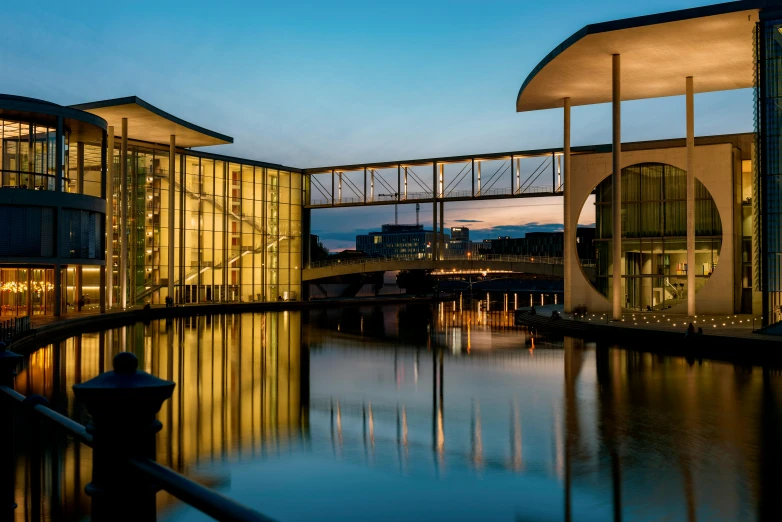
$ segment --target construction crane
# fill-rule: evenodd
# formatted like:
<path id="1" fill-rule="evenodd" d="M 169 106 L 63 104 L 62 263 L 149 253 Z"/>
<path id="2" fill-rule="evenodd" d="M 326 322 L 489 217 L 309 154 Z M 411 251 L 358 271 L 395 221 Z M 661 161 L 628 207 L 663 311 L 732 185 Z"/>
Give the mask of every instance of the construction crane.
<path id="1" fill-rule="evenodd" d="M 395 219 L 394 224 L 398 226 L 398 209 L 399 193 L 397 192 L 398 193 L 388 194 L 379 194 L 379 196 L 384 197 L 393 197 L 395 198 L 397 202 L 394 207 L 395 213 Z"/>

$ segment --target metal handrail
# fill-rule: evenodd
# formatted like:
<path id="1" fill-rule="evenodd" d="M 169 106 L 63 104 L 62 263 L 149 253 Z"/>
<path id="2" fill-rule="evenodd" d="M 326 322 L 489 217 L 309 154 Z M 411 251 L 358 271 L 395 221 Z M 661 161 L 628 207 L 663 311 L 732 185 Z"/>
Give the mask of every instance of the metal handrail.
<path id="1" fill-rule="evenodd" d="M 539 264 L 564 265 L 564 259 L 560 257 L 520 255 L 490 254 L 479 255 L 474 256 L 458 255 L 447 255 L 437 261 L 470 261 L 478 264 L 485 261 L 492 262 L 525 262 Z M 393 261 L 398 261 L 407 262 L 431 260 L 430 255 L 419 257 L 415 255 L 409 256 L 368 257 L 349 259 L 326 260 L 310 262 L 307 268 L 320 268 L 330 266 L 379 263 Z M 585 267 L 594 266 L 594 262 L 584 261 L 580 264 Z"/>
<path id="2" fill-rule="evenodd" d="M 211 517 L 222 521 L 241 522 L 247 521 L 270 522 L 274 520 L 219 493 L 193 481 L 182 475 L 150 459 L 130 459 L 130 463 L 136 470 L 150 478 L 157 485 L 175 497 Z"/>
<path id="3" fill-rule="evenodd" d="M 311 199 L 306 206 L 333 206 L 362 203 L 390 202 L 394 201 L 405 202 L 413 202 L 423 200 L 432 200 L 432 192 L 409 192 L 405 194 L 401 192 L 398 197 L 376 195 L 374 198 L 370 197 L 364 198 L 352 196 L 347 196 L 322 199 Z M 533 194 L 553 194 L 558 193 L 549 185 L 523 187 L 515 190 L 508 188 L 491 188 L 477 191 L 473 194 L 472 190 L 452 190 L 444 194 L 439 194 L 437 200 L 444 200 L 475 197 L 477 198 L 491 196 L 517 196 Z"/>
<path id="4" fill-rule="evenodd" d="M 213 518 L 224 521 L 247 522 L 272 522 L 272 519 L 192 480 L 150 459 L 134 458 L 129 461 L 136 470 L 145 475 L 155 484 L 183 502 Z M 36 404 L 28 409 L 57 426 L 83 444 L 93 448 L 93 437 L 83 425 L 51 409 L 45 404 Z M 22 406 L 28 398 L 8 386 L 0 386 L 0 393 Z"/>

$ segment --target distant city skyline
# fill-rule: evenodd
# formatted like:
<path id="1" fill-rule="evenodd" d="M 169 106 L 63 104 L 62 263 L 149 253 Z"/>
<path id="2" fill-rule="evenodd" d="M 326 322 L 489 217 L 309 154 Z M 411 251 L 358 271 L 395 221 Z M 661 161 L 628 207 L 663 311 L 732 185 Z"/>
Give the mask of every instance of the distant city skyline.
<path id="1" fill-rule="evenodd" d="M 711 4 L 712 0 L 652 0 L 632 3 L 621 0 L 563 0 L 552 3 L 497 1 L 484 3 L 442 0 L 380 4 L 355 2 L 225 3 L 190 2 L 186 10 L 164 2 L 104 3 L 84 2 L 79 10 L 68 4 L 12 3 L 3 7 L 8 20 L 25 20 L 25 24 L 8 24 L 0 34 L 0 92 L 30 96 L 65 104 L 136 95 L 194 123 L 235 137 L 235 143 L 214 152 L 302 167 L 562 146 L 561 111 L 515 114 L 515 98 L 522 81 L 548 51 L 588 23 Z M 446 226 L 475 222 L 475 237 L 516 234 L 516 230 L 534 227 L 549 230 L 561 227 L 561 200 L 536 199 L 528 202 L 509 201 L 489 206 L 454 203 L 446 206 Z M 672 98 L 623 103 L 623 139 L 634 141 L 684 136 L 684 98 Z M 752 131 L 752 92 L 745 90 L 696 95 L 696 135 Z M 393 207 L 313 211 L 313 230 L 330 249 L 346 248 L 345 238 L 370 229 L 393 220 Z M 611 120 L 608 104 L 573 109 L 573 146 L 610 142 Z M 400 220 L 414 222 L 414 207 L 400 207 Z M 422 208 L 421 221 L 431 227 L 431 210 Z M 584 225 L 595 220 L 585 216 Z"/>

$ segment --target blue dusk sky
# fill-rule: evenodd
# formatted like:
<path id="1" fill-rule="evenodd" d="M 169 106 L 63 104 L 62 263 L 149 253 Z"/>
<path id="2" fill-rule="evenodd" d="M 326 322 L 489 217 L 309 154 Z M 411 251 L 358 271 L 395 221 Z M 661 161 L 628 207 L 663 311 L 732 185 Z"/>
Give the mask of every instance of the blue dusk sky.
<path id="1" fill-rule="evenodd" d="M 235 144 L 211 148 L 214 152 L 302 167 L 531 149 L 562 146 L 561 110 L 516 114 L 514 105 L 518 89 L 530 70 L 553 48 L 586 24 L 714 3 L 696 0 L 603 0 L 515 1 L 277 2 L 193 2 L 5 2 L 0 40 L 0 92 L 34 97 L 65 104 L 135 95 L 181 118 L 235 137 Z M 446 205 L 446 226 L 469 225 L 474 239 L 561 228 L 561 201 L 557 198 Z M 684 136 L 684 98 L 675 97 L 623 104 L 623 140 L 630 141 Z M 696 96 L 696 135 L 752 131 L 752 94 L 750 89 Z M 331 249 L 353 248 L 355 235 L 393 221 L 393 207 L 313 211 L 313 229 Z M 600 105 L 573 109 L 573 145 L 610 142 L 610 105 Z M 400 222 L 414 222 L 414 206 L 400 206 Z M 431 204 L 422 208 L 422 222 L 431 224 Z M 594 211 L 586 210 L 581 223 L 592 223 Z"/>

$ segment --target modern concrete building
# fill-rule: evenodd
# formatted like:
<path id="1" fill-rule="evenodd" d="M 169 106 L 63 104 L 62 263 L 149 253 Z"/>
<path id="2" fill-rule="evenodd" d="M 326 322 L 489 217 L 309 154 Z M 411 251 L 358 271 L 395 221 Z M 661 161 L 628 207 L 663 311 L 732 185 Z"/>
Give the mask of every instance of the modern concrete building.
<path id="1" fill-rule="evenodd" d="M 516 106 L 519 112 L 563 107 L 564 149 L 565 310 L 579 304 L 620 317 L 623 309 L 662 308 L 685 314 L 751 312 L 763 315 L 765 325 L 779 321 L 782 302 L 782 210 L 779 185 L 782 150 L 778 144 L 782 111 L 777 101 L 782 83 L 778 57 L 782 56 L 782 0 L 744 0 L 586 26 L 549 53 L 526 78 L 518 94 Z M 695 93 L 753 87 L 756 91 L 756 134 L 694 138 Z M 621 144 L 621 109 L 622 101 L 684 95 L 687 103 L 680 124 L 684 139 L 652 144 Z M 612 102 L 613 148 L 603 154 L 577 155 L 571 149 L 571 107 Z M 598 280 L 593 285 L 578 268 L 574 232 L 587 195 L 596 190 Z"/>
<path id="2" fill-rule="evenodd" d="M 620 318 L 623 310 L 663 309 L 682 314 L 753 312 L 768 325 L 782 320 L 782 152 L 779 141 L 782 118 L 782 0 L 743 0 L 586 26 L 551 51 L 524 80 L 515 103 L 518 112 L 563 108 L 563 148 L 302 169 L 218 155 L 202 149 L 232 142 L 230 137 L 187 122 L 134 97 L 64 107 L 14 96 L 0 96 L 1 155 L 0 220 L 10 224 L 0 239 L 0 314 L 62 313 L 70 305 L 89 301 L 102 309 L 163 302 L 167 296 L 179 303 L 295 299 L 301 295 L 301 270 L 308 260 L 310 208 L 432 202 L 433 232 L 391 230 L 370 236 L 366 249 L 380 249 L 386 232 L 422 236 L 410 253 L 442 259 L 450 243 L 443 227 L 445 201 L 564 196 L 565 309 L 581 304 Z M 696 93 L 755 87 L 755 133 L 695 138 Z M 622 101 L 678 95 L 686 97 L 677 139 L 640 143 L 621 142 Z M 611 102 L 613 137 L 611 146 L 571 147 L 571 107 Z M 587 196 L 596 193 L 596 277 L 591 282 L 579 267 L 576 230 Z M 522 162 L 530 158 L 543 158 L 527 182 L 521 178 Z M 533 186 L 543 173 L 550 174 L 551 186 Z M 496 185 L 504 171 L 510 174 L 508 186 Z M 311 187 L 324 198 L 312 198 Z M 457 188 L 462 179 L 470 189 Z"/>

